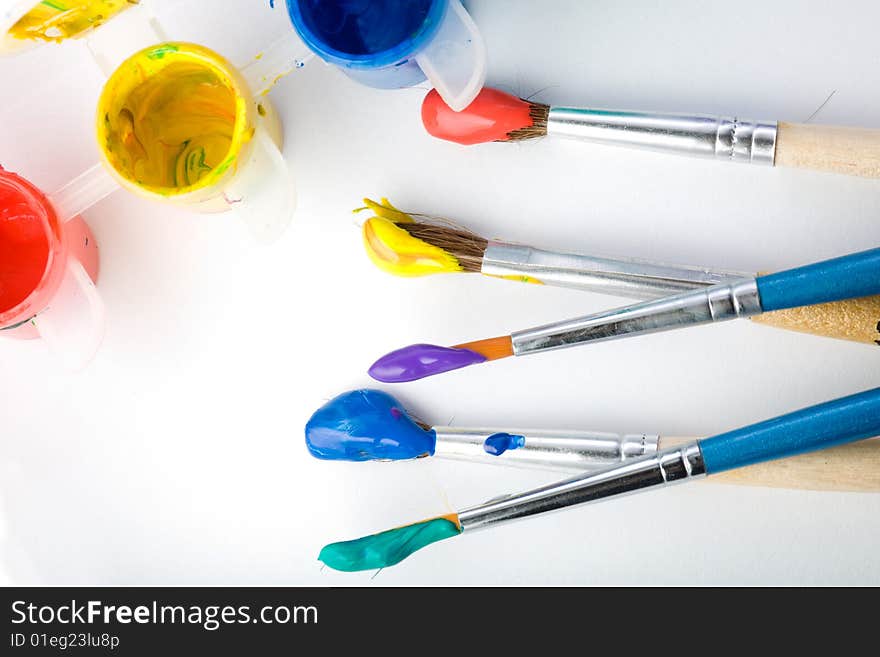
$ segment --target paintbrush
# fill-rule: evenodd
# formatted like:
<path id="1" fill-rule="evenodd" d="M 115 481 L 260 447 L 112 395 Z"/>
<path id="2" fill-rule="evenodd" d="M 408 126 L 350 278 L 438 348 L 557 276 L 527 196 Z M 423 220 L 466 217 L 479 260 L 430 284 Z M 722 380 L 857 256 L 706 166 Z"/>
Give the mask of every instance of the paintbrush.
<path id="1" fill-rule="evenodd" d="M 880 434 L 880 388 L 822 404 L 750 426 L 632 460 L 595 472 L 590 472 L 523 493 L 505 496 L 449 515 L 431 519 L 358 539 L 324 546 L 318 558 L 332 568 L 346 572 L 383 568 L 398 563 L 417 550 L 437 541 L 505 522 L 577 506 L 595 501 L 696 479 L 764 462 L 862 440 Z"/>
<path id="2" fill-rule="evenodd" d="M 695 440 L 641 433 L 621 434 L 587 431 L 497 429 L 430 426 L 409 413 L 395 397 L 382 391 L 363 389 L 346 392 L 327 402 L 311 416 L 305 427 L 306 444 L 310 453 L 318 459 L 336 461 L 403 461 L 428 457 L 465 462 L 558 471 L 577 472 L 596 470 Z M 734 478 L 718 477 L 719 482 L 816 490 L 880 492 L 880 439 L 841 446 L 820 453 L 808 454 L 738 470 Z"/>
<path id="3" fill-rule="evenodd" d="M 754 121 L 730 117 L 556 107 L 521 99 L 491 88 L 485 88 L 463 112 L 453 112 L 434 91 L 427 95 L 422 105 L 422 119 L 427 132 L 438 138 L 466 145 L 497 141 L 517 141 L 546 136 L 561 136 L 598 144 L 630 147 L 659 152 L 770 166 L 795 167 L 872 178 L 880 178 L 880 131 L 868 129 Z"/>
<path id="4" fill-rule="evenodd" d="M 715 285 L 711 287 L 517 332 L 510 335 L 447 347 L 425 344 L 412 345 L 383 356 L 370 367 L 369 373 L 374 379 L 389 383 L 410 381 L 484 362 L 514 356 L 520 356 L 585 344 L 758 315 L 763 313 L 880 294 L 880 247 L 866 251 L 782 272 Z"/>
<path id="5" fill-rule="evenodd" d="M 759 274 L 701 267 L 676 265 L 624 258 L 615 258 L 545 250 L 529 246 L 485 238 L 457 225 L 420 214 L 409 214 L 399 210 L 383 198 L 381 204 L 364 198 L 365 206 L 354 211 L 372 210 L 376 215 L 362 224 L 363 241 L 368 257 L 382 270 L 398 276 L 411 277 L 443 273 L 480 273 L 486 276 L 529 283 L 571 288 L 643 300 L 659 298 L 724 282 L 730 282 Z M 752 318 L 760 323 L 801 332 L 873 344 L 880 340 L 880 297 L 874 296 L 763 314 Z"/>

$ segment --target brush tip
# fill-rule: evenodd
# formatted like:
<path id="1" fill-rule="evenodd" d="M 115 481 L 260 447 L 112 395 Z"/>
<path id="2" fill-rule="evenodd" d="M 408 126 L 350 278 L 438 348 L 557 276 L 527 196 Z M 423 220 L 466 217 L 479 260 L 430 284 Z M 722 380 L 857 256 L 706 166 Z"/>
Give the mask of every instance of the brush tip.
<path id="1" fill-rule="evenodd" d="M 362 225 L 362 238 L 364 247 L 369 258 L 382 271 L 401 277 L 417 277 L 443 273 L 454 273 L 462 271 L 462 266 L 452 254 L 412 235 L 404 227 L 412 224 L 399 225 L 386 217 L 377 216 L 369 219 Z"/>
<path id="2" fill-rule="evenodd" d="M 469 349 L 423 344 L 416 344 L 392 352 L 377 360 L 370 368 L 368 372 L 373 379 L 386 383 L 397 383 L 414 381 L 438 374 L 462 368 L 489 360 L 482 354 Z"/>
<path id="3" fill-rule="evenodd" d="M 329 567 L 339 571 L 350 572 L 381 569 L 399 563 L 418 550 L 432 543 L 459 535 L 463 531 L 456 516 L 434 518 L 349 541 L 333 543 L 323 547 L 317 559 Z"/>
<path id="4" fill-rule="evenodd" d="M 512 135 L 532 128 L 536 122 L 533 113 L 535 105 L 512 95 L 485 86 L 473 102 L 461 112 L 454 112 L 442 99 L 435 89 L 424 98 L 421 111 L 423 124 L 428 133 L 437 138 L 465 145 L 471 145 L 496 141 L 511 141 Z"/>
<path id="5" fill-rule="evenodd" d="M 312 415 L 305 427 L 306 447 L 314 457 L 324 460 L 345 461 L 406 460 L 433 455 L 436 443 L 436 434 L 431 430 L 423 429 L 404 409 L 401 403 L 390 394 L 378 390 L 362 389 L 344 393 L 327 402 Z"/>

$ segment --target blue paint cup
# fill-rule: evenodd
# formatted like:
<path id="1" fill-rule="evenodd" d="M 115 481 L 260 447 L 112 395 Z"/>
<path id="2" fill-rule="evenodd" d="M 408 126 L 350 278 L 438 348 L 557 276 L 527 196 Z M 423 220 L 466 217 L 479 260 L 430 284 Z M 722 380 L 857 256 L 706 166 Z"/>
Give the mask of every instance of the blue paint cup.
<path id="1" fill-rule="evenodd" d="M 428 79 L 448 105 L 456 111 L 464 109 L 478 94 L 485 80 L 487 63 L 485 45 L 474 22 L 459 0 L 287 0 L 287 7 L 293 26 L 308 47 L 323 60 L 338 67 L 350 77 L 361 83 L 375 88 L 390 89 L 409 87 Z"/>

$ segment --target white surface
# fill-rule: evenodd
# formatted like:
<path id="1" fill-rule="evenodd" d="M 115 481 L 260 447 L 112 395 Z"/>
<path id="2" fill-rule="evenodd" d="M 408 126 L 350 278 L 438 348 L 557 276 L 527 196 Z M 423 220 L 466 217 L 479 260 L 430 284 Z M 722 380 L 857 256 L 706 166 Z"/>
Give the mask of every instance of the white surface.
<path id="1" fill-rule="evenodd" d="M 427 461 L 404 464 L 338 464 L 313 461 L 304 448 L 302 427 L 314 408 L 346 389 L 376 385 L 364 373 L 374 358 L 419 340 L 447 344 L 498 334 L 619 304 L 618 299 L 461 276 L 398 280 L 375 270 L 364 255 L 351 211 L 364 195 L 386 195 L 401 208 L 449 216 L 485 235 L 556 247 L 748 270 L 783 268 L 874 246 L 880 236 L 880 182 L 793 171 L 731 166 L 554 141 L 462 148 L 427 138 L 418 119 L 424 88 L 389 92 L 364 88 L 316 60 L 271 91 L 285 126 L 285 151 L 298 180 L 300 210 L 289 232 L 273 247 L 259 247 L 230 215 L 194 216 L 117 193 L 87 214 L 102 249 L 101 291 L 108 308 L 108 335 L 93 365 L 78 376 L 59 372 L 41 344 L 0 340 L 2 566 L 6 581 L 25 584 L 224 583 L 345 585 L 450 584 L 880 584 L 880 495 L 811 493 L 696 484 L 577 509 L 447 541 L 382 572 L 348 575 L 322 570 L 315 557 L 323 543 L 377 531 L 550 481 L 554 475 Z M 878 2 L 742 1 L 737 5 L 688 1 L 470 2 L 490 52 L 489 84 L 554 103 L 725 113 L 803 122 L 835 89 L 837 93 L 814 121 L 880 128 Z M 697 435 L 719 432 L 880 384 L 880 350 L 736 322 L 496 363 L 387 389 L 429 421 Z M 51 191 L 96 160 L 91 119 L 102 78 L 82 43 L 71 43 L 0 61 L 0 162 Z M 252 0 L 222 0 L 223 12 L 213 0 L 185 0 L 173 10 L 186 15 L 165 29 L 171 38 L 198 40 L 241 63 L 288 27 L 281 0 L 274 11 Z"/>

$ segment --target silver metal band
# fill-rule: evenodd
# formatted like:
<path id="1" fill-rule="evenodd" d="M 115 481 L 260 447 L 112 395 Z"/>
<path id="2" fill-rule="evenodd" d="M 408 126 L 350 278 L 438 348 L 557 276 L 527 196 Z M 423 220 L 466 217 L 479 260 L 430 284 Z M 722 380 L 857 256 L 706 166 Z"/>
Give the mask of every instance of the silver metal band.
<path id="1" fill-rule="evenodd" d="M 636 259 L 612 258 L 548 251 L 526 246 L 500 242 L 489 242 L 484 254 L 481 271 L 485 275 L 528 277 L 549 285 L 579 289 L 639 299 L 661 298 L 722 283 L 753 277 L 751 273 L 662 264 Z"/>
<path id="2" fill-rule="evenodd" d="M 706 472 L 699 444 L 696 442 L 623 463 L 598 472 L 589 473 L 530 491 L 491 501 L 459 512 L 458 517 L 464 531 L 470 531 L 499 523 L 563 509 L 607 498 L 636 492 L 644 489 L 677 483 L 704 476 Z"/>
<path id="3" fill-rule="evenodd" d="M 582 472 L 604 468 L 619 462 L 657 452 L 659 440 L 658 435 L 640 434 L 618 434 L 594 432 L 545 430 L 480 429 L 449 427 L 433 427 L 436 437 L 435 457 L 452 460 L 527 468 Z M 483 447 L 487 437 L 500 432 L 523 436 L 526 445 L 497 456 L 488 454 Z"/>
<path id="4" fill-rule="evenodd" d="M 777 124 L 743 120 L 726 117 L 668 114 L 607 110 L 554 107 L 549 110 L 547 134 L 580 139 L 596 143 L 639 148 L 656 151 L 773 166 L 775 159 Z"/>
<path id="5" fill-rule="evenodd" d="M 756 281 L 753 277 L 729 284 L 719 285 L 666 298 L 641 303 L 588 316 L 518 332 L 511 334 L 514 356 L 563 348 L 583 343 L 612 340 L 631 335 L 653 333 L 688 326 L 721 321 L 760 314 L 762 310 Z"/>

